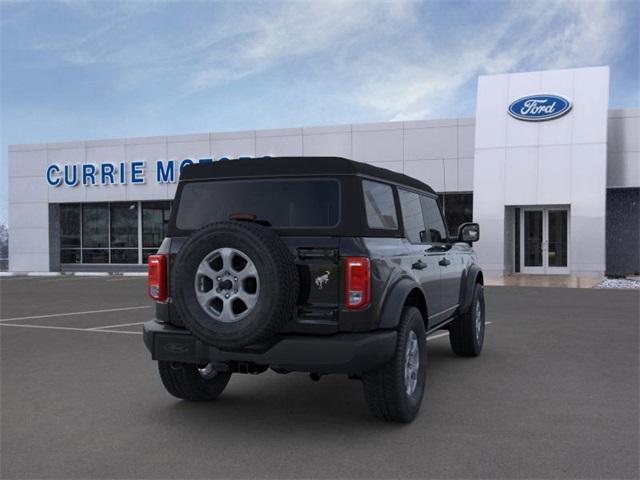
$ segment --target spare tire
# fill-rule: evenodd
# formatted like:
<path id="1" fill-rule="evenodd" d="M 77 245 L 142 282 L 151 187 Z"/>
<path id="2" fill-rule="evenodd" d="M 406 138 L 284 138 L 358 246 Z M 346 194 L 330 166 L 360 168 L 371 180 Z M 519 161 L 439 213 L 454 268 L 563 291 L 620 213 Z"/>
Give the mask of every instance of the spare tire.
<path id="1" fill-rule="evenodd" d="M 235 221 L 212 223 L 193 234 L 181 248 L 172 269 L 171 286 L 173 301 L 185 325 L 194 335 L 207 344 L 226 350 L 230 350 L 263 343 L 279 331 L 283 324 L 291 318 L 297 300 L 299 285 L 297 269 L 292 254 L 277 234 L 270 229 L 254 223 Z"/>

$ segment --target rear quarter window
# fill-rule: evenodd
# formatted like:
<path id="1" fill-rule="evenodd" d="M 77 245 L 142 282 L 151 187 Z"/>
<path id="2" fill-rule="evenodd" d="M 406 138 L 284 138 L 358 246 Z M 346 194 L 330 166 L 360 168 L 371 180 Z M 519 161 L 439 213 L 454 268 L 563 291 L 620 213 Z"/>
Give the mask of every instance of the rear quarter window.
<path id="1" fill-rule="evenodd" d="M 420 197 L 418 194 L 400 189 L 398 190 L 405 234 L 408 241 L 412 243 L 422 243 L 425 238 L 425 226 Z"/>
<path id="2" fill-rule="evenodd" d="M 367 180 L 363 180 L 362 184 L 368 227 L 374 229 L 381 229 L 396 230 L 398 226 L 396 211 L 392 187 L 382 183 Z"/>
<path id="3" fill-rule="evenodd" d="M 275 228 L 332 228 L 340 223 L 340 183 L 333 179 L 286 179 L 278 180 L 264 179 L 256 180 L 211 181 L 187 183 L 183 186 L 179 200 L 175 222 L 177 229 L 189 231 L 198 229 L 210 223 L 228 220 L 231 214 L 254 214 L 258 220 L 267 222 Z"/>

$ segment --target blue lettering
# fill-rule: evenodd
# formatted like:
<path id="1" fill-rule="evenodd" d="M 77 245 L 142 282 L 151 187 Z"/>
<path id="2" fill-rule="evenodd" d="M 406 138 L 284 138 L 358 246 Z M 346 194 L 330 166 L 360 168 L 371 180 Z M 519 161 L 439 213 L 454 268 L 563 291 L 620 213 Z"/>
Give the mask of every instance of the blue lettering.
<path id="1" fill-rule="evenodd" d="M 82 164 L 82 182 L 85 186 L 89 184 L 94 186 L 96 183 L 96 166 L 93 164 Z"/>
<path id="2" fill-rule="evenodd" d="M 195 163 L 193 160 L 186 158 L 188 159 L 185 159 L 180 162 L 180 168 L 179 166 L 180 175 L 186 166 L 191 165 Z"/>
<path id="3" fill-rule="evenodd" d="M 70 165 L 64 164 L 64 184 L 68 186 L 76 186 L 78 183 L 78 166 L 74 164 Z"/>
<path id="4" fill-rule="evenodd" d="M 54 177 L 53 175 L 60 175 L 60 168 L 57 164 L 52 164 L 47 167 L 46 174 L 46 178 L 49 185 L 53 187 L 59 187 L 62 181 L 59 177 Z"/>
<path id="5" fill-rule="evenodd" d="M 127 181 L 126 176 L 126 163 L 124 162 L 120 162 L 118 167 L 120 180 L 119 184 L 126 185 Z"/>
<path id="6" fill-rule="evenodd" d="M 115 175 L 114 177 L 115 166 L 111 163 L 102 163 L 100 168 L 101 178 L 101 184 L 105 185 L 110 184 L 115 184 Z M 107 183 L 107 179 L 109 180 Z"/>
<path id="7" fill-rule="evenodd" d="M 157 160 L 156 165 L 156 183 L 171 183 L 175 182 L 175 163 L 173 160 L 169 160 L 165 166 L 163 160 Z"/>
<path id="8" fill-rule="evenodd" d="M 142 184 L 145 182 L 144 175 L 144 169 L 145 161 L 135 161 L 130 163 L 131 175 L 131 184 Z"/>

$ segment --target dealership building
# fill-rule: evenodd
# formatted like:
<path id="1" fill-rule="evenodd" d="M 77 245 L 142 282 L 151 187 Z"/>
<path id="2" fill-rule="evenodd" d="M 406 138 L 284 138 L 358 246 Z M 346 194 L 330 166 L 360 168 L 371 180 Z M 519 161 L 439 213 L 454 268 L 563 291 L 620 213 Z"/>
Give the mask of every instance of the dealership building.
<path id="1" fill-rule="evenodd" d="M 162 240 L 181 168 L 192 163 L 269 156 L 341 156 L 400 172 L 423 181 L 439 192 L 450 230 L 454 232 L 460 223 L 472 220 L 481 224 L 481 240 L 475 244 L 479 262 L 489 274 L 637 275 L 640 271 L 640 109 L 609 110 L 609 67 L 597 67 L 484 76 L 478 77 L 476 117 L 295 128 L 22 145 L 9 146 L 9 204 L 10 244 L 9 265 L 10 271 L 122 271 L 143 269 L 147 256 L 155 251 Z"/>

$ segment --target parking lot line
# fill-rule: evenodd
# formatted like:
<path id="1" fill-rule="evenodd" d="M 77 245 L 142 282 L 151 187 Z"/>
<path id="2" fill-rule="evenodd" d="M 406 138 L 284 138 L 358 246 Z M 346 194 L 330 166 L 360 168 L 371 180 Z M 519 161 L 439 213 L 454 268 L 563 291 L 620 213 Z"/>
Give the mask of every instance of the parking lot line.
<path id="1" fill-rule="evenodd" d="M 428 340 L 434 340 L 438 338 L 444 337 L 449 335 L 449 332 L 447 331 L 445 332 L 444 332 L 428 336 L 427 339 Z"/>
<path id="2" fill-rule="evenodd" d="M 145 305 L 143 306 L 139 306 L 123 307 L 117 308 L 86 311 L 75 312 L 61 313 L 42 315 L 19 317 L 8 318 L 4 319 L 0 319 L 0 323 L 12 321 L 27 320 L 49 318 L 67 316 L 81 315 L 103 313 L 122 311 L 139 309 L 152 308 L 152 305 Z"/>
<path id="3" fill-rule="evenodd" d="M 104 281 L 109 282 L 116 282 L 127 281 L 131 281 L 131 280 L 140 282 L 141 278 L 144 278 L 140 276 L 124 276 L 122 277 L 110 278 Z"/>
<path id="4" fill-rule="evenodd" d="M 113 328 L 118 327 L 122 327 L 138 325 L 145 323 L 146 322 L 135 322 L 133 323 L 129 323 L 112 325 L 108 325 L 90 328 L 89 330 L 99 330 Z"/>
<path id="5" fill-rule="evenodd" d="M 444 337 L 449 335 L 449 333 L 450 332 L 446 331 L 441 333 L 431 335 L 427 337 L 427 340 L 434 340 L 439 338 Z M 484 326 L 492 324 L 494 322 L 488 321 L 486 321 Z"/>
<path id="6" fill-rule="evenodd" d="M 127 331 L 111 330 L 101 330 L 87 329 L 72 327 L 47 326 L 41 325 L 9 324 L 11 323 L 0 323 L 0 326 L 5 327 L 33 328 L 38 329 L 64 330 L 71 331 L 95 332 L 112 333 L 127 334 L 142 335 L 142 332 Z"/>
<path id="7" fill-rule="evenodd" d="M 37 279 L 44 283 L 65 282 L 81 281 L 92 280 L 100 280 L 104 277 L 98 277 L 90 276 L 92 277 L 70 276 L 62 276 L 57 278 Z"/>
<path id="8" fill-rule="evenodd" d="M 29 328 L 59 330 L 114 333 L 141 335 L 142 332 L 133 331 L 113 330 L 111 329 L 113 328 L 137 325 L 143 324 L 145 322 L 136 322 L 124 324 L 117 324 L 98 327 L 86 328 L 66 327 L 43 325 L 31 325 L 4 323 L 1 322 L 12 320 L 10 319 L 3 319 L 0 323 L 0 326 Z M 74 314 L 87 313 L 95 313 L 107 311 L 112 311 L 125 310 L 137 308 L 151 308 L 149 307 L 127 307 L 125 308 L 96 311 L 84 312 L 77 312 Z M 431 335 L 427 337 L 427 340 L 433 340 L 450 335 L 448 331 Z M 13 320 L 39 318 L 43 318 L 42 316 L 40 317 L 21 317 Z M 57 314 L 46 316 L 44 317 L 70 315 L 74 315 L 73 313 L 71 314 Z M 494 322 L 487 321 L 484 325 L 490 325 Z"/>

